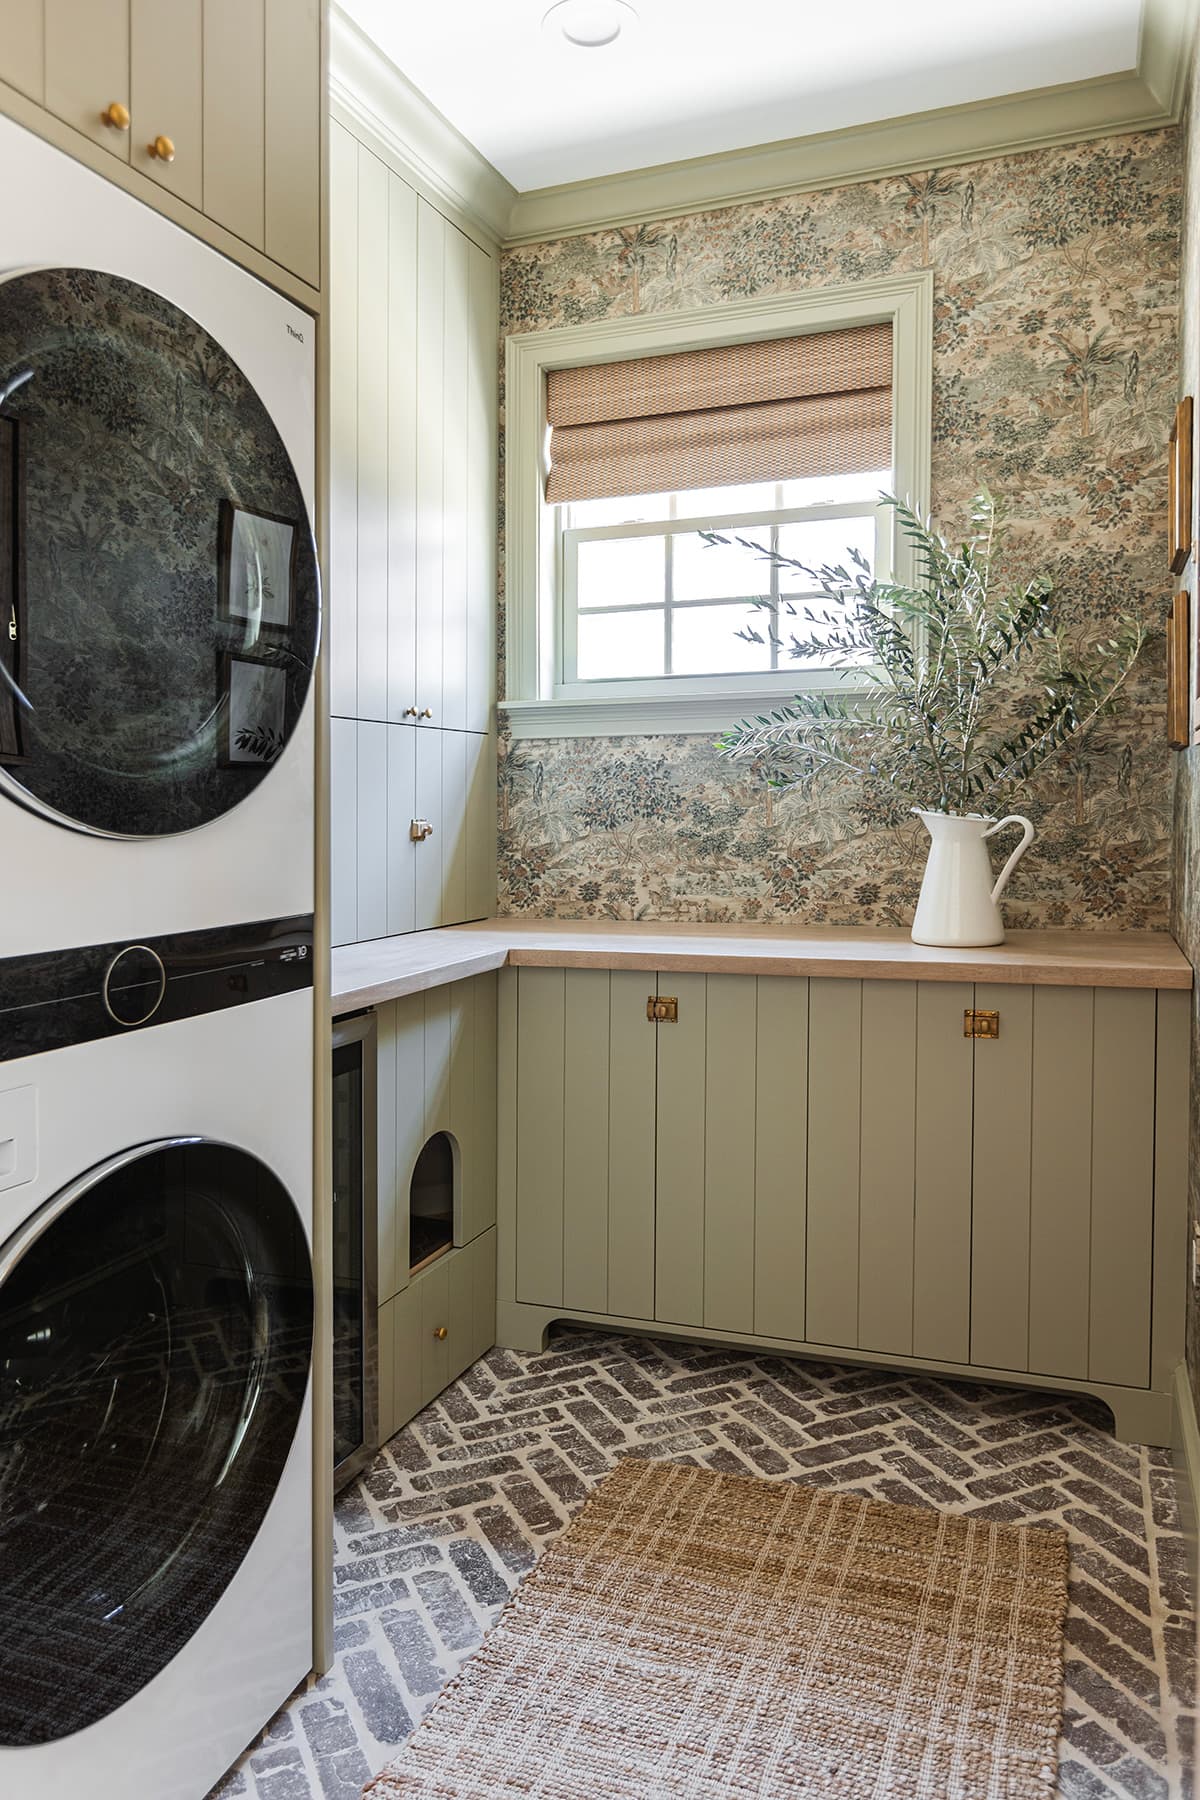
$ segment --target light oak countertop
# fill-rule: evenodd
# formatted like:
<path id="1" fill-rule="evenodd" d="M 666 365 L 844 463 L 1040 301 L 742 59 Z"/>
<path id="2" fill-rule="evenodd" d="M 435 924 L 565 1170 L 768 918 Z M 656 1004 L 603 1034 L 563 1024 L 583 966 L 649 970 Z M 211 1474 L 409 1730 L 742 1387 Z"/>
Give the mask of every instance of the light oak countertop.
<path id="1" fill-rule="evenodd" d="M 1191 989 L 1193 969 L 1171 936 L 1153 932 L 1013 931 L 1003 945 L 980 949 L 943 949 L 914 944 L 906 930 L 757 924 L 706 925 L 594 920 L 546 920 L 523 915 L 427 931 L 335 948 L 332 959 L 333 1012 L 340 1015 L 505 966 L 529 966 L 805 976 L 1124 988 Z"/>

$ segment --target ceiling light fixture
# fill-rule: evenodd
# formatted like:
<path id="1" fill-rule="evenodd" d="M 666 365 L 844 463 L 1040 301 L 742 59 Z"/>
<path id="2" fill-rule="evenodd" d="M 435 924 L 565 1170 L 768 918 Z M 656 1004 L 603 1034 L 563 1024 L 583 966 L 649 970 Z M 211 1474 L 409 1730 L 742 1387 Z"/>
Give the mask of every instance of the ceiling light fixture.
<path id="1" fill-rule="evenodd" d="M 610 46 L 623 35 L 628 36 L 638 24 L 638 14 L 626 0 L 558 0 L 544 16 L 542 23 L 543 32 L 553 38 L 561 38 L 574 47 L 592 49 Z"/>

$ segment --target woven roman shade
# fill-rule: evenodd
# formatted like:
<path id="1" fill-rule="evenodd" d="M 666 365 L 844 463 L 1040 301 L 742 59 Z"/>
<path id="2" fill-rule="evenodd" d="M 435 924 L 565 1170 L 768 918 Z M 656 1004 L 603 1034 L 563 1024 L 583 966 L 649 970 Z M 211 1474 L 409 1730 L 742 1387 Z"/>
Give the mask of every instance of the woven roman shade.
<path id="1" fill-rule="evenodd" d="M 551 464 L 546 496 L 550 503 L 880 469 L 891 464 L 892 406 L 892 332 L 889 323 L 547 372 L 547 417 L 551 430 Z"/>

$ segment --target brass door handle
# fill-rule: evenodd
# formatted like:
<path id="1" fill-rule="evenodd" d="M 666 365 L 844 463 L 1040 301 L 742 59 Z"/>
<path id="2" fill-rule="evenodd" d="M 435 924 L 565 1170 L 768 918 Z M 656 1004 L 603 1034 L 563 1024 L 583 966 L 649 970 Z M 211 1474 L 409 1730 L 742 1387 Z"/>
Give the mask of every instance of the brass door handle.
<path id="1" fill-rule="evenodd" d="M 433 834 L 433 826 L 428 820 L 414 818 L 410 823 L 410 839 L 414 842 L 422 842 Z"/>
<path id="2" fill-rule="evenodd" d="M 448 1335 L 448 1331 L 447 1327 L 443 1325 L 436 1328 L 433 1333 L 435 1339 L 439 1341 L 445 1340 Z"/>
<path id="3" fill-rule="evenodd" d="M 128 108 L 122 103 L 114 101 L 100 113 L 101 122 L 118 131 L 126 131 L 130 129 L 131 116 Z"/>
<path id="4" fill-rule="evenodd" d="M 152 142 L 147 145 L 147 151 L 150 157 L 159 159 L 166 163 L 172 163 L 175 158 L 175 147 L 173 142 L 170 138 L 160 134 Z"/>

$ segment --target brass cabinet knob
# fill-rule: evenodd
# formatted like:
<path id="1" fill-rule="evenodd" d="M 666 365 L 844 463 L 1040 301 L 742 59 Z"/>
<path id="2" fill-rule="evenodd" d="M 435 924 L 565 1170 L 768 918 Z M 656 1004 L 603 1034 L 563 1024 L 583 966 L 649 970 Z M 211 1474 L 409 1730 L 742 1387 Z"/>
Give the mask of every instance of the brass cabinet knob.
<path id="1" fill-rule="evenodd" d="M 147 151 L 151 158 L 155 158 L 170 164 L 175 158 L 175 147 L 173 141 L 165 135 L 160 135 L 147 145 Z"/>
<path id="2" fill-rule="evenodd" d="M 433 715 L 431 709 L 427 708 L 421 710 L 418 716 L 422 718 L 431 719 Z"/>
<path id="3" fill-rule="evenodd" d="M 122 103 L 114 101 L 100 114 L 101 121 L 108 126 L 119 131 L 126 131 L 130 128 L 131 116 L 127 107 Z"/>
<path id="4" fill-rule="evenodd" d="M 441 1341 L 445 1340 L 448 1335 L 448 1328 L 443 1325 L 436 1328 L 433 1334 L 436 1340 Z"/>
<path id="5" fill-rule="evenodd" d="M 413 705 L 405 708 L 402 716 L 406 718 L 410 717 L 415 718 L 419 716 L 417 708 Z"/>
<path id="6" fill-rule="evenodd" d="M 433 826 L 428 820 L 414 818 L 410 823 L 410 839 L 414 842 L 423 842 L 433 834 Z"/>

